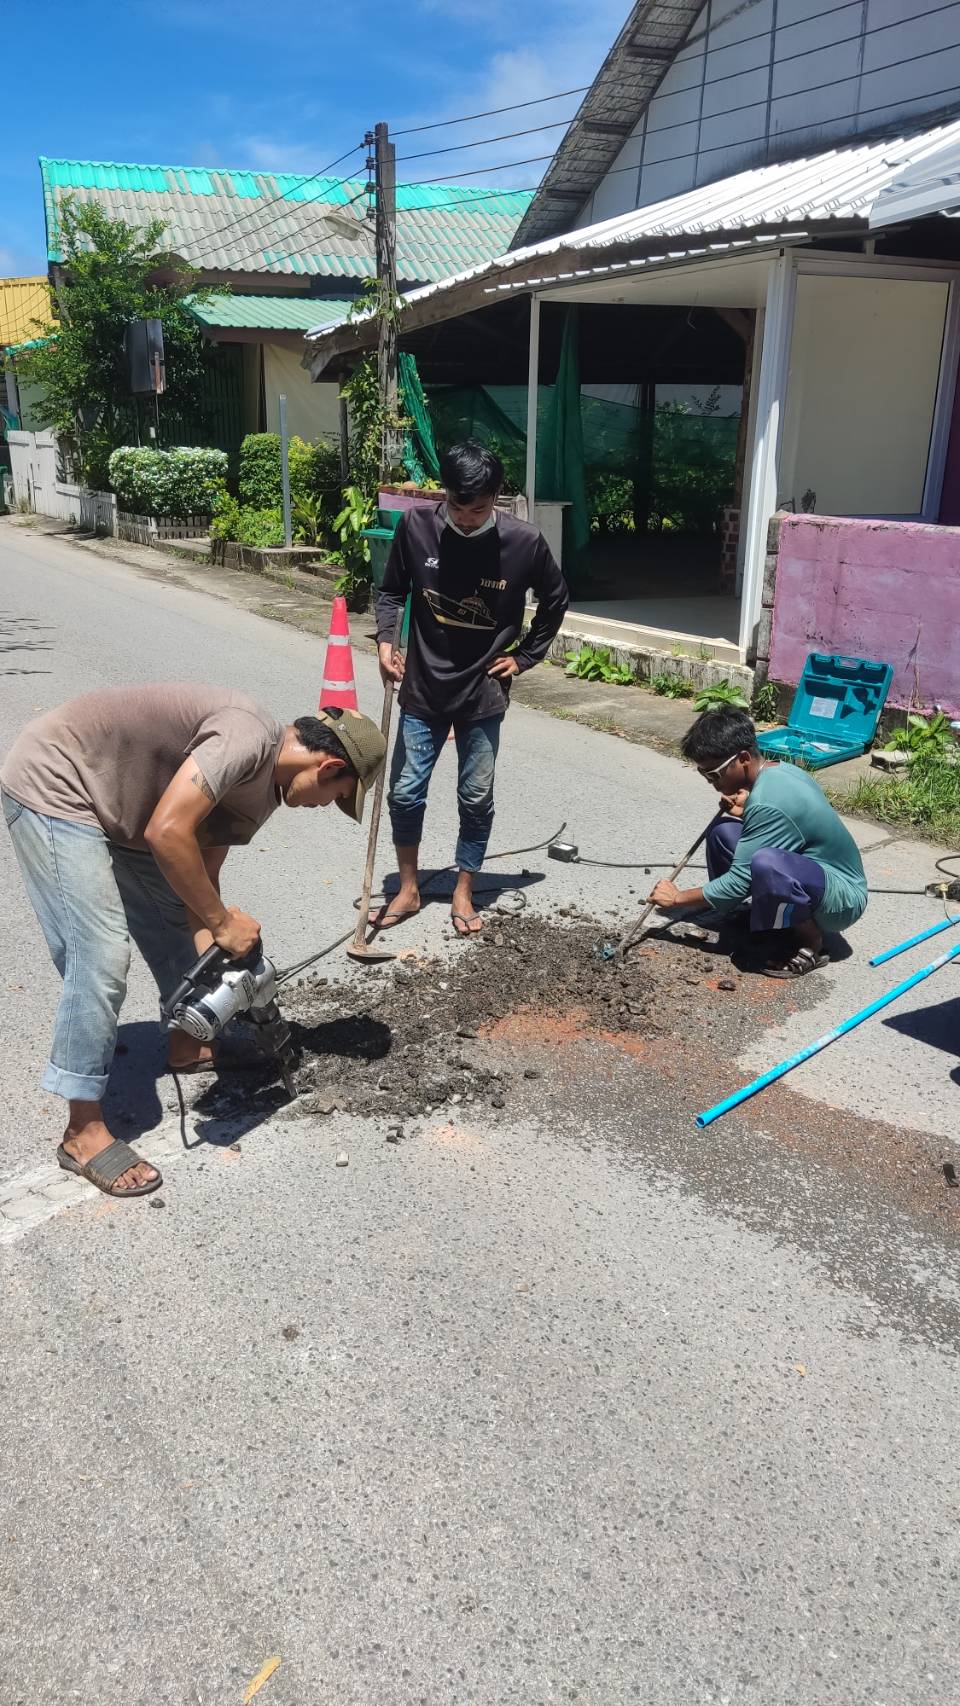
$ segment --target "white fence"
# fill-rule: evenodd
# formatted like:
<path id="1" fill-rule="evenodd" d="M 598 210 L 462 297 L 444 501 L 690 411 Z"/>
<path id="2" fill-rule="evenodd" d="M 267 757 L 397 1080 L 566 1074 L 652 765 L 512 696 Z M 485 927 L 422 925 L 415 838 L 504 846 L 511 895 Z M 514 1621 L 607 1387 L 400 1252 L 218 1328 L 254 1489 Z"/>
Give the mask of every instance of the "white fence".
<path id="1" fill-rule="evenodd" d="M 121 539 L 153 546 L 164 540 L 207 538 L 210 530 L 210 516 L 164 517 L 152 517 L 135 515 L 128 512 L 117 511 L 115 531 Z"/>

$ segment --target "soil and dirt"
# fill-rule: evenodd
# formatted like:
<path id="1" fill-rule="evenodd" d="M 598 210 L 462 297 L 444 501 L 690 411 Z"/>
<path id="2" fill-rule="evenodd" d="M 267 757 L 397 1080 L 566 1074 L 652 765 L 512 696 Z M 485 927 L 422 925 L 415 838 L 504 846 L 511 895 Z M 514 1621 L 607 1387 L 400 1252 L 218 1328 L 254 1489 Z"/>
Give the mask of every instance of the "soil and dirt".
<path id="1" fill-rule="evenodd" d="M 742 1039 L 745 1007 L 752 1023 L 776 1021 L 794 1006 L 781 985 L 738 976 L 710 939 L 647 940 L 621 961 L 601 958 L 602 926 L 582 915 L 560 923 L 527 914 L 502 919 L 488 912 L 483 934 L 448 958 L 408 959 L 364 970 L 351 984 L 331 983 L 320 973 L 285 991 L 282 1004 L 303 1058 L 297 1077 L 301 1096 L 287 1111 L 293 1119 L 342 1111 L 410 1120 L 444 1107 L 506 1109 L 521 1077 L 533 1080 L 551 1065 L 546 1051 L 512 1070 L 502 1051 L 485 1046 L 514 1021 L 514 1042 L 522 1038 L 515 1021 L 522 1015 L 532 1041 L 537 1017 L 550 1017 L 570 1034 L 620 1034 L 626 1039 L 699 1038 L 720 1024 L 733 1040 Z"/>

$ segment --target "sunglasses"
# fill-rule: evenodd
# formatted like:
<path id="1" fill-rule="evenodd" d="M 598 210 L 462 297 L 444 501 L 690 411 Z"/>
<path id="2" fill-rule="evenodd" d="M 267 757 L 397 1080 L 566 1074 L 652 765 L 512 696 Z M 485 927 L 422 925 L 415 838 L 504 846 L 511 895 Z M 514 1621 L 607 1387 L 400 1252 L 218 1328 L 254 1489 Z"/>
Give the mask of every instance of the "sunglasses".
<path id="1" fill-rule="evenodd" d="M 718 766 L 708 770 L 698 769 L 698 774 L 704 779 L 713 784 L 731 764 L 740 756 L 738 751 Z"/>

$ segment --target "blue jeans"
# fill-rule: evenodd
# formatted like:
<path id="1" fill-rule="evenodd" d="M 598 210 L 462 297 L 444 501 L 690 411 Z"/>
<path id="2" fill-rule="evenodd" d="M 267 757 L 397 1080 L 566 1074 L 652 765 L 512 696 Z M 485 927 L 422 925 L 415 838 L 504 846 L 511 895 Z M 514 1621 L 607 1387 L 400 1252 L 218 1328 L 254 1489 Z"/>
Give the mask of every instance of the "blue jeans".
<path id="1" fill-rule="evenodd" d="M 825 881 L 822 867 L 813 859 L 778 848 L 759 848 L 751 860 L 750 928 L 755 931 L 781 930 L 812 918 L 823 901 Z M 708 873 L 711 880 L 724 874 L 731 866 L 742 831 L 742 821 L 734 818 L 723 818 L 708 831 L 706 846 Z"/>
<path id="2" fill-rule="evenodd" d="M 457 792 L 460 827 L 455 856 L 458 870 L 474 872 L 482 868 L 494 817 L 493 787 L 502 716 L 456 725 L 455 734 L 458 758 Z M 424 815 L 431 776 L 445 744 L 451 725 L 447 720 L 427 721 L 403 712 L 401 716 L 392 762 L 388 800 L 394 844 L 403 848 L 420 845 Z"/>
<path id="3" fill-rule="evenodd" d="M 113 846 L 99 827 L 41 815 L 2 794 L 3 811 L 26 888 L 63 985 L 55 1021 L 51 1056 L 41 1078 L 42 1089 L 72 1100 L 101 1101 L 105 1091 L 116 1042 L 118 1018 L 125 994 L 132 936 L 152 972 L 163 1000 L 197 958 L 185 910 L 150 854 Z"/>

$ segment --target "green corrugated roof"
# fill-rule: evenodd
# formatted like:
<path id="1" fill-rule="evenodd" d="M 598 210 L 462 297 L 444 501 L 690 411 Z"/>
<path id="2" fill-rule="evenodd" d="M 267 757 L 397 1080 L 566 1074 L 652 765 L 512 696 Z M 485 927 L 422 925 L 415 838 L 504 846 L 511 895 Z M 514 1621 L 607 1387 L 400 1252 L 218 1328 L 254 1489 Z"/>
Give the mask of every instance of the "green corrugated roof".
<path id="1" fill-rule="evenodd" d="M 200 303 L 187 302 L 195 318 L 206 326 L 224 328 L 302 331 L 339 322 L 349 311 L 353 298 L 324 298 L 228 294 L 218 295 Z"/>
<path id="2" fill-rule="evenodd" d="M 256 273 L 280 273 L 362 280 L 375 274 L 371 223 L 365 218 L 364 180 L 168 166 L 41 159 L 49 260 L 58 262 L 58 205 L 66 194 L 101 205 L 108 215 L 136 225 L 158 217 L 166 222 L 165 244 L 200 269 Z M 402 288 L 436 281 L 507 252 L 533 192 L 416 183 L 397 185 L 397 271 Z M 323 218 L 332 209 L 336 223 Z"/>

